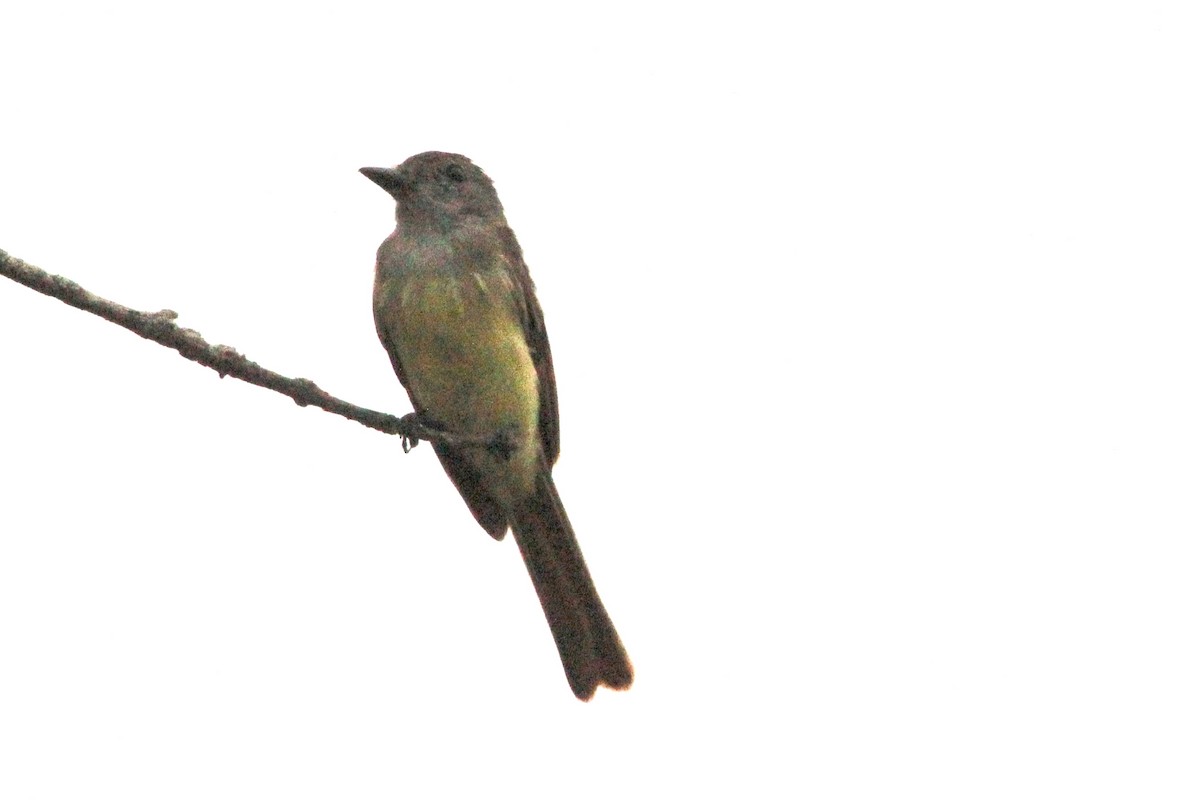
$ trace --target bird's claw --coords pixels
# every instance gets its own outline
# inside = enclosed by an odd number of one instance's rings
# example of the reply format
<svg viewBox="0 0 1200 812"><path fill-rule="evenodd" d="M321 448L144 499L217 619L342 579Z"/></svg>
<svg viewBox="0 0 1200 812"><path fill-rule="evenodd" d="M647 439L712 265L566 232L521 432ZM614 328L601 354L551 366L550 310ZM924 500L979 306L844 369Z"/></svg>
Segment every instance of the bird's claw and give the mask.
<svg viewBox="0 0 1200 812"><path fill-rule="evenodd" d="M518 446L512 430L506 428L498 431L496 433L486 445L487 450L503 460L507 462L516 450Z"/></svg>
<svg viewBox="0 0 1200 812"><path fill-rule="evenodd" d="M416 413L409 413L399 419L399 433L401 437L403 451L407 454L410 450L418 445L420 441L416 433L422 428L422 424Z"/></svg>

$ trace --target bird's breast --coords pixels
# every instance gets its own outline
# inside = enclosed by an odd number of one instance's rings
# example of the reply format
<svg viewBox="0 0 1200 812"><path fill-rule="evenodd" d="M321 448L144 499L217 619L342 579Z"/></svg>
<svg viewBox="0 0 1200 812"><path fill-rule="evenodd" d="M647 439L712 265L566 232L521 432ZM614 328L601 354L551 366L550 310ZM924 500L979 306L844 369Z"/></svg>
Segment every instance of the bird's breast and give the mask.
<svg viewBox="0 0 1200 812"><path fill-rule="evenodd" d="M420 409L452 430L474 433L514 432L518 437L533 438L537 430L538 396L537 376L515 304L513 282L507 274L461 271L454 273L412 273L384 281L377 306L409 384L411 396Z"/></svg>

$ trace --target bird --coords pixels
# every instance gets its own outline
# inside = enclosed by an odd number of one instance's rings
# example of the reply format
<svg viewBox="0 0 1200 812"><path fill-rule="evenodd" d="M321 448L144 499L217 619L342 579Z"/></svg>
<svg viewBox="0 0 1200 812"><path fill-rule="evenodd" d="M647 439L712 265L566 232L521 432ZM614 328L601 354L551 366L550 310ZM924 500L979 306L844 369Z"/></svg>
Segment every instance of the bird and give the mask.
<svg viewBox="0 0 1200 812"><path fill-rule="evenodd" d="M395 202L396 227L377 250L372 306L377 333L411 402L418 424L443 434L430 442L439 461L479 525L497 541L512 532L548 622L570 688L579 700L590 701L599 686L625 691L633 682L633 666L595 587L551 473L560 451L559 412L554 369L543 314L521 249L490 178L464 155L434 151L414 155L393 168L363 167L360 172L391 195Z"/></svg>

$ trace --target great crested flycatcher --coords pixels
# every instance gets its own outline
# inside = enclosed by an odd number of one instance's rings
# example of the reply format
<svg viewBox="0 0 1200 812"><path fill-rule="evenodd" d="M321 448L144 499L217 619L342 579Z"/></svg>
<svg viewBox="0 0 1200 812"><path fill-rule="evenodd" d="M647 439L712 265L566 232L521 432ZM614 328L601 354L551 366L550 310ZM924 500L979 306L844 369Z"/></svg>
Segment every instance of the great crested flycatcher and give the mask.
<svg viewBox="0 0 1200 812"><path fill-rule="evenodd" d="M465 156L426 151L393 168L364 168L360 171L396 199L396 228L378 249L374 293L374 316L379 336L422 424L452 435L495 440L463 444L435 440L432 444L441 464L481 527L500 540L511 527L555 640L570 687L580 700L590 700L599 684L623 690L632 684L632 666L595 588L550 473L559 452L559 421L554 372L543 316L521 250L490 179Z"/></svg>

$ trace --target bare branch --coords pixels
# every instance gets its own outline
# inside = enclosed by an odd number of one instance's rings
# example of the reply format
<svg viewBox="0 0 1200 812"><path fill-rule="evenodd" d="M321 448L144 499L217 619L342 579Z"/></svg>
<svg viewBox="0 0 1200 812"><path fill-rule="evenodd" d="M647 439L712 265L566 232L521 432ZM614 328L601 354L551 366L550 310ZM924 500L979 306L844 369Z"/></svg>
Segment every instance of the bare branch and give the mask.
<svg viewBox="0 0 1200 812"><path fill-rule="evenodd" d="M421 439L453 445L495 445L498 439L453 435L425 425L413 414L398 418L390 414L363 408L330 395L308 379L287 377L262 367L227 345L210 345L198 332L176 325L178 314L170 310L147 312L135 310L93 294L71 280L48 273L0 250L0 274L74 307L96 315L157 343L176 350L186 358L216 371L221 377L230 376L289 396L300 406L315 406L381 432L402 436L406 452Z"/></svg>

